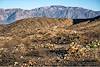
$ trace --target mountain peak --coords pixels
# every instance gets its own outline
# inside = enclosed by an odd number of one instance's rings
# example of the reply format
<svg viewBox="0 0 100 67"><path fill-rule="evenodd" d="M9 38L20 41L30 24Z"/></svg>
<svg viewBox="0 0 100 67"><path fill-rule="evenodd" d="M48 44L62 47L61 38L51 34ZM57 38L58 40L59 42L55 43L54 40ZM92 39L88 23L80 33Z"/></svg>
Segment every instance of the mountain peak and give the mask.
<svg viewBox="0 0 100 67"><path fill-rule="evenodd" d="M49 7L64 7L67 8L65 6L59 5L52 5Z"/></svg>

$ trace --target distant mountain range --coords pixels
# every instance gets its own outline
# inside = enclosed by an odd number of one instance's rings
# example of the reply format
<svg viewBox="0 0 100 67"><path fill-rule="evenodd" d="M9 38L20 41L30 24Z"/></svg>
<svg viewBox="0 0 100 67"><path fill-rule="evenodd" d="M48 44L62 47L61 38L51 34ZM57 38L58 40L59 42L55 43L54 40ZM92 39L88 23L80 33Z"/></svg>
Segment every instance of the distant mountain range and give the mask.
<svg viewBox="0 0 100 67"><path fill-rule="evenodd" d="M25 10L17 8L15 9L0 9L0 23L3 24L8 24L14 22L14 21L26 18L37 17L41 17L56 18L64 18L79 19L84 19L93 18L100 15L100 11L94 11L78 7L69 7L61 6L55 5L57 6L54 5L52 6L50 6L37 8L30 10Z"/></svg>

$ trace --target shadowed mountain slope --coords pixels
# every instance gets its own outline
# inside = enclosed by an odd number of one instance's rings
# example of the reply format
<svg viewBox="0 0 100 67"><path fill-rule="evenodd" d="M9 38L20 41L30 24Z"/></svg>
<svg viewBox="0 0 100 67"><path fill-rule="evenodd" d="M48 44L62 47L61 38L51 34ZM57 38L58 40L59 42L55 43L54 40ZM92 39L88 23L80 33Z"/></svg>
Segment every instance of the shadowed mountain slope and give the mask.
<svg viewBox="0 0 100 67"><path fill-rule="evenodd" d="M79 24L77 23L88 21L89 22L96 21L100 21L100 15L98 16L97 16L93 18L81 19L73 19L73 23L75 24Z"/></svg>

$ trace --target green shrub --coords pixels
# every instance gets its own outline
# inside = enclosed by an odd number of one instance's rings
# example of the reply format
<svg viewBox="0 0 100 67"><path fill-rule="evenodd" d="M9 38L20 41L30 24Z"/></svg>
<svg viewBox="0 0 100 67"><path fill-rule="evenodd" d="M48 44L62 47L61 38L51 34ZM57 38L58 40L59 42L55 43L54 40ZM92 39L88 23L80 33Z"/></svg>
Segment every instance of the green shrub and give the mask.
<svg viewBox="0 0 100 67"><path fill-rule="evenodd" d="M97 40L93 41L87 45L91 48L96 48L100 47L100 40Z"/></svg>

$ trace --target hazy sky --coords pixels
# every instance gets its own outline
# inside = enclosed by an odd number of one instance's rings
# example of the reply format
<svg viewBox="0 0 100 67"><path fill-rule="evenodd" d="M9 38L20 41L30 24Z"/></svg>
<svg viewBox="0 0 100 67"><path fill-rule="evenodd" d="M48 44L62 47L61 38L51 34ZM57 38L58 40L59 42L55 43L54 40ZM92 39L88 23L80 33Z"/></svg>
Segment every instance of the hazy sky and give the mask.
<svg viewBox="0 0 100 67"><path fill-rule="evenodd" d="M6 8L4 9L9 8L18 8L27 9L31 9L39 7L48 6L53 5L57 5L68 6L77 7L81 7L93 10L98 11L100 11L100 0L0 0L0 8Z"/></svg>

